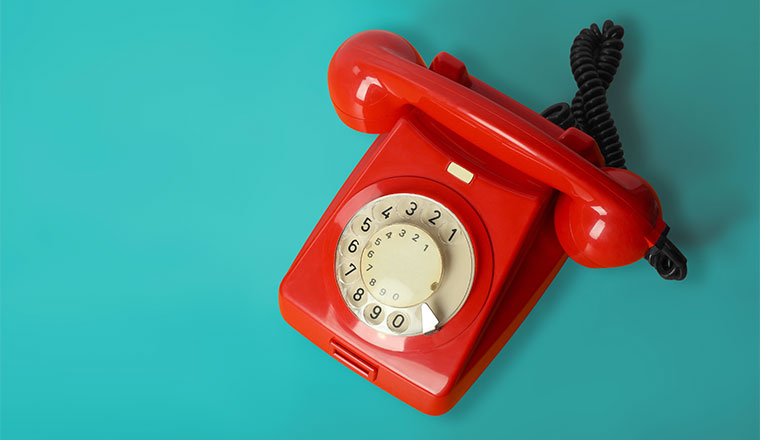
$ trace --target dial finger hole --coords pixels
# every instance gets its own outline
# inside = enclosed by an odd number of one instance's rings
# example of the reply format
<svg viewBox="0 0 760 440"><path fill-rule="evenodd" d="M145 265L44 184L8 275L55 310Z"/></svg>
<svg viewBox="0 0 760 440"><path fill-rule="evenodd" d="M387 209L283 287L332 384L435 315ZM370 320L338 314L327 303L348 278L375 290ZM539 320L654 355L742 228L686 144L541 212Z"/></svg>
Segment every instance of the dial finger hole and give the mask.
<svg viewBox="0 0 760 440"><path fill-rule="evenodd" d="M410 197L403 197L399 203L396 207L396 210L399 216L404 219L410 219L414 218L419 217L422 210L422 201L416 198Z"/></svg>
<svg viewBox="0 0 760 440"><path fill-rule="evenodd" d="M433 204L429 204L425 209L422 215L422 219L423 223L427 228L431 229L435 229L439 228L446 223L448 223L448 219L442 207Z"/></svg>
<svg viewBox="0 0 760 440"><path fill-rule="evenodd" d="M394 199L385 199L375 204L373 208L372 213L374 220L378 223L383 223L390 222L397 218L395 207Z"/></svg>
<svg viewBox="0 0 760 440"><path fill-rule="evenodd" d="M351 235L342 239L339 248L341 255L350 258L360 255L363 247L358 237Z"/></svg>
<svg viewBox="0 0 760 440"><path fill-rule="evenodd" d="M359 236L364 236L370 233L374 230L374 221L371 216L363 215L357 215L353 220L351 228L354 233Z"/></svg>
<svg viewBox="0 0 760 440"><path fill-rule="evenodd" d="M368 293L363 287L359 285L360 286L353 286L347 289L345 294L347 301L351 304L356 307L360 307L367 301L367 297Z"/></svg>
<svg viewBox="0 0 760 440"><path fill-rule="evenodd" d="M401 312L394 312L389 315L387 321L387 326L394 332L398 333L402 333L406 331L409 327L409 319L407 315Z"/></svg>
<svg viewBox="0 0 760 440"><path fill-rule="evenodd" d="M447 245L456 245L460 241L462 234L462 226L452 222L445 222L438 231L440 241Z"/></svg>
<svg viewBox="0 0 760 440"><path fill-rule="evenodd" d="M340 266L340 271L339 275L342 282L346 284L350 284L360 279L358 261L357 263L351 262L347 262Z"/></svg>
<svg viewBox="0 0 760 440"><path fill-rule="evenodd" d="M377 304L371 303L366 306L364 310L363 315L366 321L372 324L376 325L380 324L383 320L385 313L383 307Z"/></svg>

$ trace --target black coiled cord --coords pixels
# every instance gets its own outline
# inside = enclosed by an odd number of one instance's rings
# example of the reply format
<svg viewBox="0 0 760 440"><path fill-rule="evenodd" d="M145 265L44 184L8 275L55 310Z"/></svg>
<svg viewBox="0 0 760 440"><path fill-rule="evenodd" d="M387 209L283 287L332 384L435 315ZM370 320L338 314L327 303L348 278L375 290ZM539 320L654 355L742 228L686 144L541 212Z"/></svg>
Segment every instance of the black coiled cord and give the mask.
<svg viewBox="0 0 760 440"><path fill-rule="evenodd" d="M610 19L603 23L602 31L595 23L581 31L575 39L571 47L570 58L571 69L578 88L570 106L563 102L551 106L542 112L543 116L565 129L573 126L591 135L597 143L608 167L625 168L625 160L617 129L609 111L607 103L606 92L612 81L622 58L624 28L614 24Z"/></svg>
<svg viewBox="0 0 760 440"><path fill-rule="evenodd" d="M570 106L563 101L549 107L540 114L564 129L575 127L592 136L600 149L607 167L626 168L624 154L614 121L608 109L606 93L619 67L622 56L624 28L606 19L601 30L595 23L580 32L571 46L570 59L572 73L578 88ZM650 248L644 257L658 272L664 279L681 280L687 275L686 258L666 236L670 228L666 227L656 244Z"/></svg>

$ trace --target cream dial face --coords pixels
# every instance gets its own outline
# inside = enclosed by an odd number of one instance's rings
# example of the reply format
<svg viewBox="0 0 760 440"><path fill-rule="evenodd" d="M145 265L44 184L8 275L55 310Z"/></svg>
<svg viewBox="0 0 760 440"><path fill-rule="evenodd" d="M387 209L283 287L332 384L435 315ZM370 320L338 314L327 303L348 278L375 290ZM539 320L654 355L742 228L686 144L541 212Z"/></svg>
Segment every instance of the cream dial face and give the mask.
<svg viewBox="0 0 760 440"><path fill-rule="evenodd" d="M341 234L336 252L335 267L336 278L346 305L360 321L381 332L397 335L409 336L434 333L457 313L466 300L472 285L474 270L474 252L469 236L464 226L454 214L440 203L427 197L411 194L394 194L374 200L362 207L350 220Z"/></svg>

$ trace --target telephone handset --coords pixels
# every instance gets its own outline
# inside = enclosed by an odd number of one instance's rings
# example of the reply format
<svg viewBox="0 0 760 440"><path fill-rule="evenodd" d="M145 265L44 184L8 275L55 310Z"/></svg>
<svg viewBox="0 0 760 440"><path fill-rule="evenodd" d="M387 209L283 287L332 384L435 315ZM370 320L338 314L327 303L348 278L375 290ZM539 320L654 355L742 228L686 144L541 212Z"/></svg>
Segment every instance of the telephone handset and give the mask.
<svg viewBox="0 0 760 440"><path fill-rule="evenodd" d="M666 228L656 193L644 180L630 171L614 168L600 168L583 159L553 136L463 85L428 70L416 50L403 38L389 32L376 31L359 34L346 41L337 51L328 70L331 97L338 114L346 124L357 130L372 133L388 133L400 115L410 107L415 107L495 158L560 191L555 210L555 221L558 237L568 255L580 264L593 268L622 266L643 258L649 249L655 245ZM464 70L460 75L460 81L467 78Z"/></svg>
<svg viewBox="0 0 760 440"><path fill-rule="evenodd" d="M429 414L441 414L453 406L512 335L568 257L587 267L615 267L646 258L664 278L681 279L686 275L685 259L665 236L668 232L655 191L640 177L625 169L603 167L605 161L594 139L575 127L563 129L471 76L460 61L444 52L438 55L428 69L415 49L404 38L386 31L367 31L349 38L336 52L327 71L330 95L338 115L352 129L381 134L347 180L312 233L280 287L280 304L283 316L294 327L342 363L408 403Z"/></svg>

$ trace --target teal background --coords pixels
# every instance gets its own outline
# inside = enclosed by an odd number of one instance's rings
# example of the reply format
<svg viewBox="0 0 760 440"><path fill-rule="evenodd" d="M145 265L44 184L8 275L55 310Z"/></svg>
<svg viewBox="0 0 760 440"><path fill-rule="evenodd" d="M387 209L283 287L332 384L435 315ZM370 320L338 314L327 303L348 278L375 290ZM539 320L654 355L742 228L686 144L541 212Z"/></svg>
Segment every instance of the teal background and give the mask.
<svg viewBox="0 0 760 440"><path fill-rule="evenodd" d="M755 1L693 2L640 1L615 5L608 1L538 2L385 1L376 3L132 1L128 2L7 0L2 2L2 352L0 432L3 439L420 438L746 439L758 437L758 6ZM681 283L662 281L644 261L619 269L589 270L569 262L512 340L454 410L438 418L424 416L360 378L309 343L281 320L277 303L278 284L323 211L374 137L344 127L333 111L326 87L326 67L337 45L354 33L375 27L395 31L411 41L427 61L443 49L466 61L470 72L536 110L572 96L574 88L567 61L570 42L581 28L609 17L626 26L624 60L608 99L624 140L629 167L648 179L658 191L675 241L689 258L689 278Z"/></svg>

